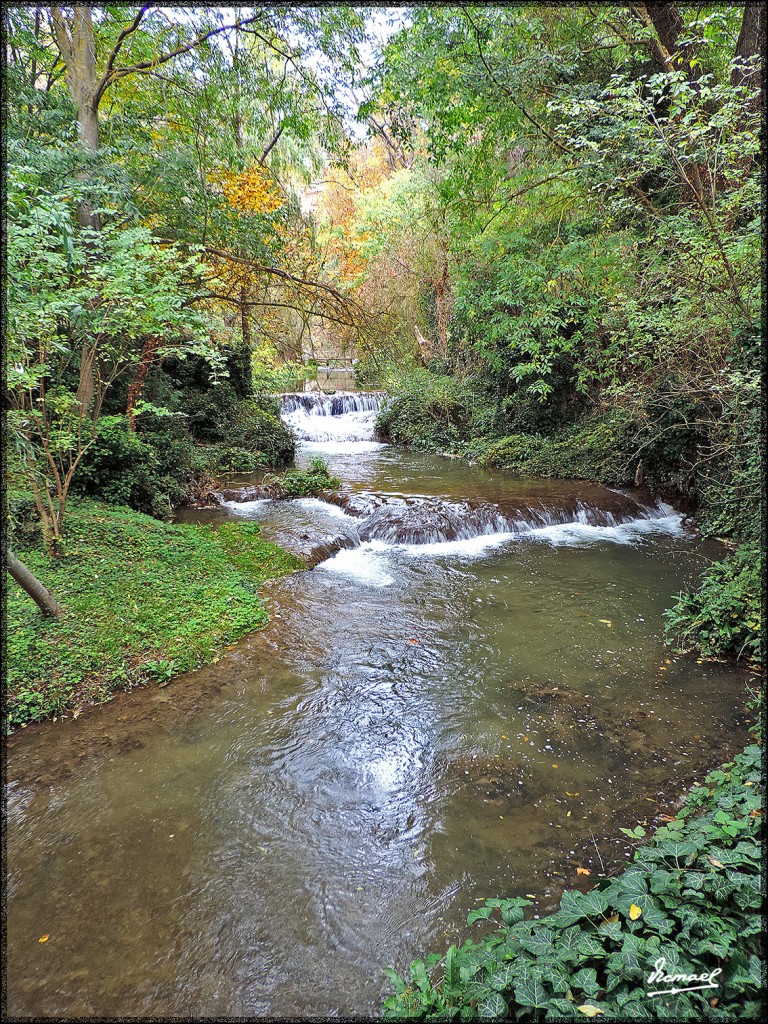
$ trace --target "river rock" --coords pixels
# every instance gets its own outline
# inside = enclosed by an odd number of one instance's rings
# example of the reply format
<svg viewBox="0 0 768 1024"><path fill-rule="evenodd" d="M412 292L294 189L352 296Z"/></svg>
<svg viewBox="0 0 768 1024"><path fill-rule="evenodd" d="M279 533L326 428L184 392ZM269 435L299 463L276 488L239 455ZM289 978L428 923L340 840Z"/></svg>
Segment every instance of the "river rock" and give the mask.
<svg viewBox="0 0 768 1024"><path fill-rule="evenodd" d="M339 532L331 534L306 526L298 527L295 532L263 524L262 529L262 536L300 558L306 565L309 570L341 550L356 547L356 541L353 537Z"/></svg>

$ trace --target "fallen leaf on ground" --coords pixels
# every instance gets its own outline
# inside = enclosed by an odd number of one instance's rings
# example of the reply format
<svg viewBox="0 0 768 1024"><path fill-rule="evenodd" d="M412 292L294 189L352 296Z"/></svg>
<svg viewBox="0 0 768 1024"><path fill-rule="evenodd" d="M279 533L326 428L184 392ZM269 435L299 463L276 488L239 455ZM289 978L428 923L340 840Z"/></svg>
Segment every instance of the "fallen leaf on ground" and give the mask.
<svg viewBox="0 0 768 1024"><path fill-rule="evenodd" d="M589 869L582 867L578 867L577 870L577 875L584 875L589 876L591 873L590 869Z"/></svg>
<svg viewBox="0 0 768 1024"><path fill-rule="evenodd" d="M47 941L50 937L50 934L46 934L41 937L38 940L39 943L43 943Z"/></svg>

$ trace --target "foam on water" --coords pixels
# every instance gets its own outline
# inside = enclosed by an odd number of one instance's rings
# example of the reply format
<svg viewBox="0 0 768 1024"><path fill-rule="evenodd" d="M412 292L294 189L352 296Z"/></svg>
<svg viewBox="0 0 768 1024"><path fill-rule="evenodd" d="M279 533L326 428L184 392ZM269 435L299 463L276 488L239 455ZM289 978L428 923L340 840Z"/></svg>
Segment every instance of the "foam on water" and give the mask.
<svg viewBox="0 0 768 1024"><path fill-rule="evenodd" d="M682 537L686 535L682 514L675 513L670 515L651 518L643 518L612 526L594 526L578 522L548 526L532 529L528 535L531 539L545 541L554 546L582 547L601 541L609 541L617 544L632 545L637 543L645 536L652 534L663 534Z"/></svg>
<svg viewBox="0 0 768 1024"><path fill-rule="evenodd" d="M347 450L346 445L357 442L373 443L376 419L381 405L382 395L378 393L339 393L328 396L317 393L284 395L281 400L281 417L299 441L326 444L345 444L345 449L334 449L338 452ZM325 447L317 450L330 451Z"/></svg>
<svg viewBox="0 0 768 1024"><path fill-rule="evenodd" d="M353 578L356 582L376 587L385 587L395 582L394 577L386 571L387 560L386 555L388 545L373 540L350 549L344 549L318 566L316 570L324 570Z"/></svg>
<svg viewBox="0 0 768 1024"><path fill-rule="evenodd" d="M299 448L303 451L316 452L339 455L372 452L387 446L381 442L361 440L329 440L323 441L311 440L299 440Z"/></svg>
<svg viewBox="0 0 768 1024"><path fill-rule="evenodd" d="M538 541L552 545L579 548L602 542L633 546L641 542L644 537L655 534L682 537L687 534L680 513L651 518L641 518L613 526L594 526L581 522L535 527L525 530L484 534L472 538L416 544L395 544L377 540L367 541L351 549L343 550L317 567L348 576L363 584L385 587L395 581L388 570L392 568L391 559L399 552L411 558L443 558L467 560L480 559L492 550L511 543Z"/></svg>
<svg viewBox="0 0 768 1024"><path fill-rule="evenodd" d="M340 506L333 503L324 501L318 498L310 497L296 499L295 504L309 512L318 512L336 518L341 518L350 521L354 521L354 517L349 516Z"/></svg>
<svg viewBox="0 0 768 1024"><path fill-rule="evenodd" d="M265 498L246 501L239 502L231 500L222 500L221 505L226 508L230 509L234 514L246 518L255 518L265 505L269 504L272 499Z"/></svg>

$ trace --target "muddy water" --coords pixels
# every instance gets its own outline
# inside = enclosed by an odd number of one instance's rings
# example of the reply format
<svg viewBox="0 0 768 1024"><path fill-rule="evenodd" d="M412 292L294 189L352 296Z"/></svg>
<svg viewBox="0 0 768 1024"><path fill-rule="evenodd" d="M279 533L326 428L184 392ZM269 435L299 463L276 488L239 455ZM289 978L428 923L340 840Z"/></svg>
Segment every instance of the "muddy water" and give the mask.
<svg viewBox="0 0 768 1024"><path fill-rule="evenodd" d="M355 544L310 572L274 584L269 592L272 623L213 665L164 689L130 694L88 715L13 738L8 765L8 1011L25 1016L348 1016L376 1014L384 986L383 970L465 934L464 916L480 897L532 893L539 913L553 905L563 884L585 886L627 856L617 828L667 811L680 788L737 750L745 735L742 674L727 666L671 658L661 643L662 612L674 594L720 551L699 541L678 515L661 512L654 518L604 527L581 522L541 527L526 536L484 536L442 544ZM585 484L522 483L443 459L404 454L370 444L331 441L320 447L348 493L560 503L575 494L592 509L611 496ZM286 519L355 532L355 522L337 507L309 501L291 507L262 501L187 515L202 522L237 515L260 519L266 532L286 529ZM305 462L319 448L310 444L299 455ZM591 868L592 877L576 876L576 865Z"/></svg>

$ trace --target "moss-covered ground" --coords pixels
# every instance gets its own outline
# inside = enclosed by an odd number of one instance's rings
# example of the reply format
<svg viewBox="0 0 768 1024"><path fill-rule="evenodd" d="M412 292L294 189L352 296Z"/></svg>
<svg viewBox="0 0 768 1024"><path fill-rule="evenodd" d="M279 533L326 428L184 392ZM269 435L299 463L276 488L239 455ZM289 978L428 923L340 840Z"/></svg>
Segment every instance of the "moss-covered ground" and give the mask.
<svg viewBox="0 0 768 1024"><path fill-rule="evenodd" d="M261 538L256 523L229 523L218 529L165 523L126 508L81 499L70 504L64 552L57 558L49 556L38 545L16 550L20 558L57 599L65 612L59 620L42 619L37 607L15 582L8 578L6 632L6 730L110 698L115 691L150 681L162 681L211 661L223 648L266 622L268 617L257 587L266 580L306 568L299 559Z"/></svg>

